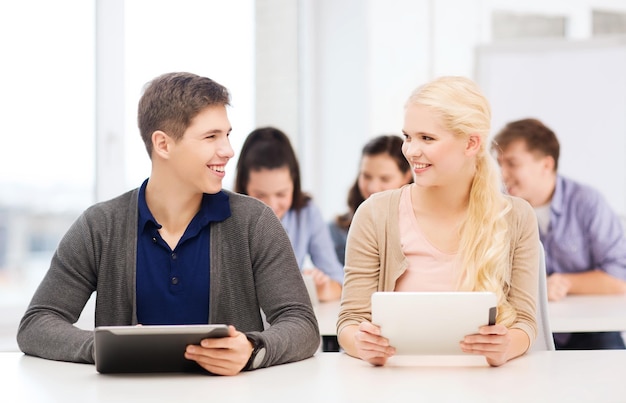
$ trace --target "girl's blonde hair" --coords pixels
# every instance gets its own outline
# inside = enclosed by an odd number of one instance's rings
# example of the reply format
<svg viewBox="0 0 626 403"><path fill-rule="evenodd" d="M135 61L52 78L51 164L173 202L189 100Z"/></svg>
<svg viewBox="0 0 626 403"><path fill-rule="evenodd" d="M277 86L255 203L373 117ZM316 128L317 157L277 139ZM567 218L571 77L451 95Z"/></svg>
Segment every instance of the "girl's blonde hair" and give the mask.
<svg viewBox="0 0 626 403"><path fill-rule="evenodd" d="M477 134L482 139L480 149L476 156L476 169L470 192L467 217L460 227L460 259L465 275L459 275L459 289L471 291L494 291L498 298L498 311L497 322L509 326L516 320L516 312L507 300L510 277L509 259L510 245L506 215L511 210L511 203L502 193L502 183L499 170L488 148L491 114L489 103L475 83L468 78L455 76L444 76L436 79L416 89L408 99L407 104L418 104L428 107L437 114L443 127L457 136L467 138L471 134Z"/></svg>

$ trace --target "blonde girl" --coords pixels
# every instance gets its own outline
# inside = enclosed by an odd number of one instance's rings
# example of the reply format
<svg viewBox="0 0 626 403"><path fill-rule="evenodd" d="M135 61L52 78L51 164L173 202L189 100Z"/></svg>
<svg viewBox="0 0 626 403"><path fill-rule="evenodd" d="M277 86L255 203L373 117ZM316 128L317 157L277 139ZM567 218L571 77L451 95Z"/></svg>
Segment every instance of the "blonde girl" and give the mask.
<svg viewBox="0 0 626 403"><path fill-rule="evenodd" d="M403 153L412 168L414 183L398 189L382 192L372 196L361 205L355 214L347 241L345 279L338 325L339 343L347 353L376 365L382 365L396 352L377 326L371 323L371 294L376 291L492 291L498 296L498 313L496 325L483 327L459 342L464 353L483 355L491 366L499 366L527 351L536 337L535 317L540 243L534 210L524 200L502 194L498 168L488 149L491 113L488 102L475 83L465 77L441 77L416 89L405 104Z"/></svg>

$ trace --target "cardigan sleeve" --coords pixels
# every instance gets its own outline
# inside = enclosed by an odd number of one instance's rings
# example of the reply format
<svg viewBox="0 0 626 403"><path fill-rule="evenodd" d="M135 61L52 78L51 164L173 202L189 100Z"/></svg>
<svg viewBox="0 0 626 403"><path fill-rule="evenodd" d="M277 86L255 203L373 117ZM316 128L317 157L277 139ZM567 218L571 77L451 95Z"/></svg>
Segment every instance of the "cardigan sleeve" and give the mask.
<svg viewBox="0 0 626 403"><path fill-rule="evenodd" d="M273 214L266 213L263 216L262 224L257 227L259 231L252 242L254 259L255 291L261 308L271 326L259 334L264 341L267 349L263 367L301 360L312 356L319 349L320 337L317 320L306 288L288 237L282 226Z"/></svg>
<svg viewBox="0 0 626 403"><path fill-rule="evenodd" d="M134 325L134 277L137 222L137 188L111 200L91 206L82 214L68 230L57 247L47 272L35 293L19 325L17 336L18 345L24 353L54 360L77 362L94 363L94 331L78 329L75 325L91 295L97 291L96 298L95 326L106 325Z"/></svg>
<svg viewBox="0 0 626 403"><path fill-rule="evenodd" d="M79 329L73 325L78 319L86 303L96 288L96 277L93 258L95 254L90 241L91 237L84 213L70 228L61 241L51 261L50 267L35 293L19 325L17 339L20 349L27 354L55 360L76 362L93 363L93 332Z"/></svg>
<svg viewBox="0 0 626 403"><path fill-rule="evenodd" d="M319 347L320 338L317 320L289 239L281 223L269 207L259 201L246 196L229 193L232 214L230 218L213 226L211 234L211 259L210 322L232 324L240 331L262 339L267 349L261 367L302 360L313 355ZM264 326L263 313L265 320L269 326Z"/></svg>
<svg viewBox="0 0 626 403"><path fill-rule="evenodd" d="M344 286L342 293L341 307L337 324L337 331L338 335L347 325L357 325L363 321L371 321L371 295L377 290L379 285L381 264L378 237L378 228L381 224L376 219L376 209L374 205L374 199L370 198L361 204L355 214L348 233L346 248L346 256Z"/></svg>
<svg viewBox="0 0 626 403"><path fill-rule="evenodd" d="M520 329L527 333L532 344L536 337L537 330L536 317L538 294L538 279L540 254L540 243L536 216L531 206L523 200L518 198L512 198L513 208L510 213L511 253L511 273L510 286L507 298L515 310L517 318L511 327Z"/></svg>

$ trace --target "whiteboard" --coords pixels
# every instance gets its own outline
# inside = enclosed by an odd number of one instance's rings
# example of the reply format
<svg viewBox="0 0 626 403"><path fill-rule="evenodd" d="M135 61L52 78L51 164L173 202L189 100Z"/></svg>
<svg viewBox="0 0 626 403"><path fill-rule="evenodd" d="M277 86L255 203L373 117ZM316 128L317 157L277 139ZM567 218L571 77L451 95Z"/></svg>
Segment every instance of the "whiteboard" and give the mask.
<svg viewBox="0 0 626 403"><path fill-rule="evenodd" d="M561 145L561 155L559 161L559 173L592 186L601 192L618 214L626 217L626 37L609 38L580 41L550 40L481 46L477 48L475 77L491 104L493 114L492 125L492 135L498 132L509 121L532 117L542 121L555 132Z"/></svg>

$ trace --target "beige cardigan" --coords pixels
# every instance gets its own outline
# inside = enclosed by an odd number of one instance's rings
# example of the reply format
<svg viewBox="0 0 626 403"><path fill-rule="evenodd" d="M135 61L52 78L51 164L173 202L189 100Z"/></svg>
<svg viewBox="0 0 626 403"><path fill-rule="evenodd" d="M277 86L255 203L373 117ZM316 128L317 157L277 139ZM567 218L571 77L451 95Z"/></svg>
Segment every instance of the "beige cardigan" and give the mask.
<svg viewBox="0 0 626 403"><path fill-rule="evenodd" d="M397 280L408 267L408 262L401 249L399 226L399 202L402 189L396 189L375 194L361 204L356 213L348 234L344 284L340 311L337 324L338 335L346 326L357 325L363 321L371 321L371 295L376 291L393 291ZM510 265L508 299L517 312L517 320L510 328L518 328L527 333L532 344L536 336L536 304L538 292L538 272L540 244L536 216L530 205L520 198L510 197L513 208L508 214L511 244L509 257Z"/></svg>

